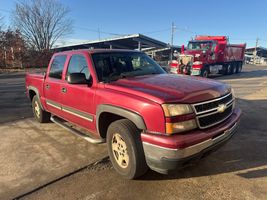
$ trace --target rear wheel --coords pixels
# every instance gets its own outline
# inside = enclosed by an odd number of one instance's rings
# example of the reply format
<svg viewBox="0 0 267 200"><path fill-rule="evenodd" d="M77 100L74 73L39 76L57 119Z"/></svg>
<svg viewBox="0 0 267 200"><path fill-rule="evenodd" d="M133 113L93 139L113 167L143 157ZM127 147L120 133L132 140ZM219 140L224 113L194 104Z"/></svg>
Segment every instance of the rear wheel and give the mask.
<svg viewBox="0 0 267 200"><path fill-rule="evenodd" d="M206 68L205 66L201 72L201 76L203 77L208 78L209 74L209 71L207 67Z"/></svg>
<svg viewBox="0 0 267 200"><path fill-rule="evenodd" d="M110 124L108 128L107 135L107 144L109 156L115 170L121 175L125 178L129 179L133 179L138 177L142 175L147 171L148 167L145 160L144 152L140 136L140 131L130 120L126 119L122 119L114 122Z"/></svg>
<svg viewBox="0 0 267 200"><path fill-rule="evenodd" d="M227 64L225 70L225 74L228 75L232 74L232 66L229 62L229 64Z"/></svg>
<svg viewBox="0 0 267 200"><path fill-rule="evenodd" d="M50 118L51 114L43 110L39 101L38 97L35 95L32 100L32 106L33 114L36 120L41 123L45 123L50 121Z"/></svg>
<svg viewBox="0 0 267 200"><path fill-rule="evenodd" d="M237 63L235 61L233 64L232 62L231 70L231 74L234 74L238 72L236 72L237 70Z"/></svg>
<svg viewBox="0 0 267 200"><path fill-rule="evenodd" d="M237 69L236 73L240 73L242 70L242 62L239 62L237 65Z"/></svg>

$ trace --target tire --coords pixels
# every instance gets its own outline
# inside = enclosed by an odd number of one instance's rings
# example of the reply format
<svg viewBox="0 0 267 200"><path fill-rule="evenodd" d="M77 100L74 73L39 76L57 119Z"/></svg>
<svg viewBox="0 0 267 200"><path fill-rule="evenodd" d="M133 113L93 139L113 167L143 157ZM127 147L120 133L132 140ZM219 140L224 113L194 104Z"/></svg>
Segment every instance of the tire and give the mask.
<svg viewBox="0 0 267 200"><path fill-rule="evenodd" d="M236 73L240 73L242 70L242 62L239 62L237 65L237 69Z"/></svg>
<svg viewBox="0 0 267 200"><path fill-rule="evenodd" d="M232 62L231 70L231 74L235 74L237 70L237 63L235 61L233 64Z"/></svg>
<svg viewBox="0 0 267 200"><path fill-rule="evenodd" d="M50 118L51 114L43 110L39 101L38 97L35 95L32 100L32 106L33 114L36 120L40 123L46 123L50 121Z"/></svg>
<svg viewBox="0 0 267 200"><path fill-rule="evenodd" d="M111 161L115 170L122 176L127 179L134 179L145 174L148 169L145 159L143 147L141 141L140 135L140 131L130 120L126 119L123 119L112 122L108 128L107 135L107 141L108 153Z"/></svg>
<svg viewBox="0 0 267 200"><path fill-rule="evenodd" d="M208 78L209 74L209 69L208 71L207 67L204 67L202 71L201 72L201 76L205 78Z"/></svg>
<svg viewBox="0 0 267 200"><path fill-rule="evenodd" d="M232 63L231 65L230 63L226 65L225 72L226 75L231 75L232 73Z"/></svg>

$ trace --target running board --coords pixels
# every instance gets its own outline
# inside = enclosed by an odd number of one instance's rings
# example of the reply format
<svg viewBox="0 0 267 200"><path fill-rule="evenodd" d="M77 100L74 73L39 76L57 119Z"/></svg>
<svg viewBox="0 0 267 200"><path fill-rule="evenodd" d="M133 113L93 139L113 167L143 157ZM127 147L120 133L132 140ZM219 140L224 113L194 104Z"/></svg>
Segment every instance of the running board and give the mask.
<svg viewBox="0 0 267 200"><path fill-rule="evenodd" d="M60 126L69 131L75 135L80 137L86 140L91 143L96 144L104 143L105 141L105 139L99 139L93 138L83 133L82 132L75 129L65 124L64 124L63 120L55 116L51 116L50 120Z"/></svg>

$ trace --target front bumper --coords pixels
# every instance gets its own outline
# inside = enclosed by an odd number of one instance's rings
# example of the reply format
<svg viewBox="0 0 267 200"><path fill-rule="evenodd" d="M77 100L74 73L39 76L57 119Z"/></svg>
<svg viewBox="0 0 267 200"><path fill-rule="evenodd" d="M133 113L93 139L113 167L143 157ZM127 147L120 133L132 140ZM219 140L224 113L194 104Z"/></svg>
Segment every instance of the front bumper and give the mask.
<svg viewBox="0 0 267 200"><path fill-rule="evenodd" d="M238 123L241 113L240 109L233 113L233 116L225 122L220 125L213 127L213 129L208 129L206 133L210 137L202 141L186 147L185 148L181 148L165 147L161 145L150 143L143 139L143 146L147 164L153 170L165 174L172 170L175 170L176 168L181 167L192 161L197 160L206 155L207 153L217 149L222 145L228 141L234 134L238 126ZM217 126L218 131L214 130ZM195 135L192 132L191 135ZM145 138L143 134L142 138Z"/></svg>

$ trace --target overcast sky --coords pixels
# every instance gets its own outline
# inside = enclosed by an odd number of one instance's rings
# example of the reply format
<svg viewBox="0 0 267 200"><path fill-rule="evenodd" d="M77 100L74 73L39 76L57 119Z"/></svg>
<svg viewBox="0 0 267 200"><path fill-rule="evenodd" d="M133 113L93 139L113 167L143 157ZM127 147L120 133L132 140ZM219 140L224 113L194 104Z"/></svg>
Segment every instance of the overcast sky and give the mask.
<svg viewBox="0 0 267 200"><path fill-rule="evenodd" d="M248 46L255 46L256 38L259 37L259 45L267 48L267 14L267 0L203 0L199 1L189 0L130 0L59 0L65 5L69 7L71 11L70 16L74 21L74 33L63 39L67 42L72 41L77 42L85 40L93 40L113 37L117 34L128 34L141 33L159 40L169 43L171 36L171 23L174 22L176 29L174 36L174 44L179 45L186 44L188 40L196 35L224 35L229 36L231 43L247 43ZM10 22L10 12L14 7L16 0L0 0L0 14L5 17L5 24L8 26Z"/></svg>

